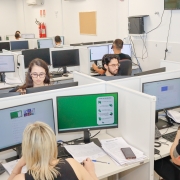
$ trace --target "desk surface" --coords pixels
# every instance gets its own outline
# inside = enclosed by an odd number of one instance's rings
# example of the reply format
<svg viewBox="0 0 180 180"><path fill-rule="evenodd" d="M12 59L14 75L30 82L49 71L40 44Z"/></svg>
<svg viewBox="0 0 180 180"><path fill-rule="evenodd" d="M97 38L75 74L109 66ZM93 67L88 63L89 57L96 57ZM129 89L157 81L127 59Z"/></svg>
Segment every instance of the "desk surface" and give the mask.
<svg viewBox="0 0 180 180"><path fill-rule="evenodd" d="M156 160L160 159L164 157L166 157L170 155L170 149L172 145L172 143L161 137L160 139L154 141L156 142L160 142L161 144L161 146L159 147L154 147L160 151L160 155L157 155L157 153L154 157L154 160ZM175 126L168 128L160 130L160 131L162 135L165 134L172 132L177 131L178 127L178 125L175 125ZM163 144L161 143L162 141L163 143Z"/></svg>
<svg viewBox="0 0 180 180"><path fill-rule="evenodd" d="M120 166L116 165L112 159L107 155L106 156L99 158L98 159L98 160L108 162L110 162L110 164L97 163L93 163L95 164L96 175L97 173L98 179L102 179L118 173L132 168L135 167L142 165L150 161L148 160L150 159L145 160L143 164L137 163L131 165L125 166ZM107 134L103 133L104 134L100 134L96 137L99 139L108 139L113 138ZM1 175L0 174L0 179L3 180L7 180L9 176L10 175L6 172Z"/></svg>

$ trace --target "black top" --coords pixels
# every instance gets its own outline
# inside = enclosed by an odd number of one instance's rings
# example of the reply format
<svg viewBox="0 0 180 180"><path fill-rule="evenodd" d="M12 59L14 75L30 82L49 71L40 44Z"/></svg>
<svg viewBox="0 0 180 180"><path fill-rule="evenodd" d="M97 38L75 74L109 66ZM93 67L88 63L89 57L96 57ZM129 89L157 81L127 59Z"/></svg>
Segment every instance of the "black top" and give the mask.
<svg viewBox="0 0 180 180"><path fill-rule="evenodd" d="M54 180L78 180L78 179L74 171L70 165L66 160L63 160L62 162L62 159L60 163L55 166L59 168L56 169L58 170L60 174L56 177L58 178L54 178ZM26 173L25 174L25 180L34 180L34 179L28 172Z"/></svg>
<svg viewBox="0 0 180 180"><path fill-rule="evenodd" d="M119 56L120 60L127 59L131 60L131 57L130 56L126 54L120 53Z"/></svg>

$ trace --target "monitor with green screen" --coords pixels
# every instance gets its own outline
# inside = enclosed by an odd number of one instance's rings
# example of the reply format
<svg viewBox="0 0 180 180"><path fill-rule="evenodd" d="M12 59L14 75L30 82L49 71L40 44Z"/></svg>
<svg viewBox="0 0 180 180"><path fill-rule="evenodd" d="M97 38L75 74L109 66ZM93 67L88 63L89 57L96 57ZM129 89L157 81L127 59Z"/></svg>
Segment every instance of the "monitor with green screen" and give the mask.
<svg viewBox="0 0 180 180"><path fill-rule="evenodd" d="M117 128L118 126L118 93L105 93L101 94L91 94L85 95L67 96L57 97L57 112L58 128L58 132L60 133L74 131L83 131L89 129L89 130L94 129L98 129Z"/></svg>

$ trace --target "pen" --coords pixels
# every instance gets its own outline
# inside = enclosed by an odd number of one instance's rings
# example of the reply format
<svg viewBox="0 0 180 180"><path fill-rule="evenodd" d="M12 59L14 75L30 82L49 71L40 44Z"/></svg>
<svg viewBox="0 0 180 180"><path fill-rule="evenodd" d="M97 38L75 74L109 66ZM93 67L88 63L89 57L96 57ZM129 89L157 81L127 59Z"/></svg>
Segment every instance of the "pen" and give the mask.
<svg viewBox="0 0 180 180"><path fill-rule="evenodd" d="M101 163L110 164L109 162L105 162L96 160L92 160L93 162L97 162Z"/></svg>

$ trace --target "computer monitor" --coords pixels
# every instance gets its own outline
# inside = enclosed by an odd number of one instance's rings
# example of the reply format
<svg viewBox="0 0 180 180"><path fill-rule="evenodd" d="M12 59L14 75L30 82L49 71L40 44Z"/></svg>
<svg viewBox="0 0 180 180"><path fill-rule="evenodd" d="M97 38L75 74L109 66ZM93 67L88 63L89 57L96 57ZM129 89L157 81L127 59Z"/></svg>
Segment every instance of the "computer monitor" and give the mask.
<svg viewBox="0 0 180 180"><path fill-rule="evenodd" d="M39 50L41 48L53 48L54 47L53 40L54 39L38 39L37 42Z"/></svg>
<svg viewBox="0 0 180 180"><path fill-rule="evenodd" d="M105 54L109 54L108 49L108 45L103 45L99 46L92 46L87 48L90 50L90 61L97 61L102 60L102 59Z"/></svg>
<svg viewBox="0 0 180 180"><path fill-rule="evenodd" d="M36 58L39 58L43 60L49 65L51 64L50 61L50 53L49 48L45 48L43 49L36 49L24 50L22 51L22 55L24 55L24 62L25 68L28 68L29 65L32 60Z"/></svg>
<svg viewBox="0 0 180 180"><path fill-rule="evenodd" d="M14 55L6 55L2 54L1 56L0 54L0 73L13 72L15 72L15 66L14 59Z"/></svg>
<svg viewBox="0 0 180 180"><path fill-rule="evenodd" d="M8 42L0 42L0 51L1 53L3 49L8 50L10 50L10 43Z"/></svg>
<svg viewBox="0 0 180 180"><path fill-rule="evenodd" d="M132 54L131 51L132 53L132 49L131 44L124 44L122 49L121 52L122 53L129 55L131 58ZM112 45L109 45L109 54L114 54L113 49L111 49L112 47Z"/></svg>
<svg viewBox="0 0 180 180"><path fill-rule="evenodd" d="M94 42L94 44L106 44L108 42L104 41L100 41L98 42Z"/></svg>
<svg viewBox="0 0 180 180"><path fill-rule="evenodd" d="M90 130L94 130L112 128L117 128L118 126L118 93L114 92L116 93L111 93L91 94L83 95L63 96L57 97L57 111L58 131L59 133L72 132L80 131L84 131L84 142L86 143L90 142L89 131Z"/></svg>
<svg viewBox="0 0 180 180"><path fill-rule="evenodd" d="M167 71L166 70L166 68L164 67L155 69L147 71L146 71L139 73L134 74L134 76L138 76L151 74L163 72Z"/></svg>
<svg viewBox="0 0 180 180"><path fill-rule="evenodd" d="M14 96L21 95L21 93L19 92L11 92L7 93L0 93L0 98L2 98Z"/></svg>
<svg viewBox="0 0 180 180"><path fill-rule="evenodd" d="M53 103L52 99L47 99L49 100L45 100L26 104L16 106L3 109L0 109L0 117L2 117L0 123L0 151L2 151L13 148L19 146L22 142L22 138L23 132L25 128L29 123L33 123L37 121L40 121L45 123L49 125L55 133L54 113L53 108Z"/></svg>
<svg viewBox="0 0 180 180"><path fill-rule="evenodd" d="M15 41L10 41L10 45L11 49L10 47L11 50L16 50L29 49L28 41L22 41L19 40Z"/></svg>
<svg viewBox="0 0 180 180"><path fill-rule="evenodd" d="M61 40L61 44L64 45L64 36L60 36Z"/></svg>
<svg viewBox="0 0 180 180"><path fill-rule="evenodd" d="M67 50L51 51L52 59L52 64L53 68L67 67L74 66L78 66L80 65L79 60L79 50L77 49L67 49Z"/></svg>
<svg viewBox="0 0 180 180"><path fill-rule="evenodd" d="M66 83L53 85L45 86L37 87L33 88L35 87L31 88L27 88L26 91L27 94L33 93L46 91L58 89L65 88L69 87L78 86L78 82L73 82L69 83Z"/></svg>
<svg viewBox="0 0 180 180"><path fill-rule="evenodd" d="M180 78L176 78L172 79L169 79L156 81L143 83L142 86L142 92L153 96L156 96L156 123L158 123L158 112L163 110L166 109L171 109L180 106ZM158 128L160 128L159 126ZM161 128L163 128L162 126Z"/></svg>
<svg viewBox="0 0 180 180"><path fill-rule="evenodd" d="M21 34L21 38L28 39L34 39L35 38L35 34Z"/></svg>

